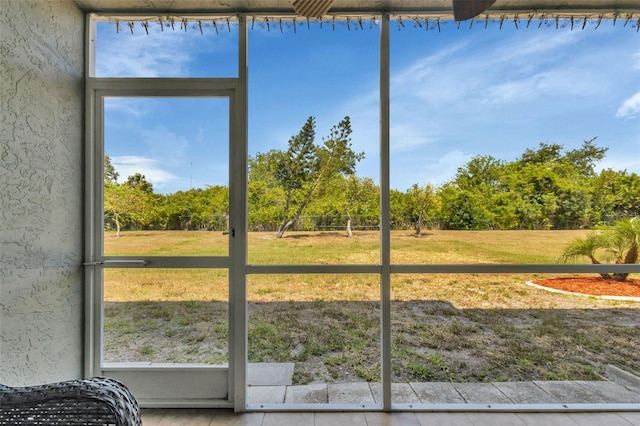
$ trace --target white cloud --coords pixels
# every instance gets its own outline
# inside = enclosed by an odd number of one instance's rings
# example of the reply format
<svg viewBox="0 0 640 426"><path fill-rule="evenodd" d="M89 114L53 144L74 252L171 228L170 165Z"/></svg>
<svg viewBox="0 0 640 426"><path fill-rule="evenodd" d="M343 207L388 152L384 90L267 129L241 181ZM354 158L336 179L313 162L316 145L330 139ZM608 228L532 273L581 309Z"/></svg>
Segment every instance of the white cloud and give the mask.
<svg viewBox="0 0 640 426"><path fill-rule="evenodd" d="M202 23L202 35L197 23L191 22L188 26L188 30L184 31L180 23L176 22L173 31L168 23L164 21L164 29L155 21L149 23L148 35L140 22L135 24L133 35L126 23L120 23L120 29L117 33L115 23L102 22L98 24L96 47L96 74L101 77L181 77L194 76L190 67L197 61L208 57L225 59L220 61L224 66L209 67L206 71L207 76L227 76L233 67L229 68L227 64L229 57L234 61L237 57L236 28L232 27L231 31L220 29L215 31L211 21Z"/></svg>
<svg viewBox="0 0 640 426"><path fill-rule="evenodd" d="M489 87L482 92L486 100L492 103L514 103L532 101L542 97L551 96L557 97L566 96L589 96L602 91L606 84L599 82L600 78L584 70L573 68L551 70L534 74L518 80L499 83Z"/></svg>
<svg viewBox="0 0 640 426"><path fill-rule="evenodd" d="M618 171L626 170L632 172L638 173L640 170L640 153L636 150L635 154L632 150L628 155L606 156L596 167L596 172L600 172L601 170L610 169Z"/></svg>
<svg viewBox="0 0 640 426"><path fill-rule="evenodd" d="M465 105L471 106L483 103L507 103L533 101L549 94L557 98L572 96L589 96L606 92L608 84L607 79L600 70L593 70L592 53L588 52L580 59L568 63L557 59L566 56L565 52L581 41L580 35L565 31L555 33L525 34L518 33L495 43L486 43L480 36L477 40L468 39L451 47L441 49L427 56L420 57L400 71L394 73L392 84L394 102L411 104L415 107L423 109L425 105L430 105L451 114L458 110L464 110Z"/></svg>
<svg viewBox="0 0 640 426"><path fill-rule="evenodd" d="M138 118L147 114L149 110L149 102L148 98L142 101L140 99L132 98L106 98L104 104L105 111L121 113L125 116ZM112 125L115 123L109 123Z"/></svg>
<svg viewBox="0 0 640 426"><path fill-rule="evenodd" d="M434 137L429 135L430 132L422 131L425 129L403 120L397 123L392 120L392 125L390 131L391 145L391 149L395 152L413 151L414 150L424 148L434 142Z"/></svg>
<svg viewBox="0 0 640 426"><path fill-rule="evenodd" d="M429 181L437 185L441 184L453 178L459 167L461 167L470 161L473 156L471 154L467 154L459 150L454 150L449 152L435 161L426 165L426 170L428 170Z"/></svg>
<svg viewBox="0 0 640 426"><path fill-rule="evenodd" d="M453 178L458 168L466 164L473 156L460 150L454 150L441 154L438 152L429 152L423 151L419 154L412 152L399 152L392 150L391 155L391 183L393 188L403 191L415 183L423 184L427 182L437 186L442 184Z"/></svg>
<svg viewBox="0 0 640 426"><path fill-rule="evenodd" d="M399 71L394 74L391 84L400 88L406 85L410 86L416 83L422 82L434 74L438 74L442 64L450 63L455 58L457 53L465 48L470 43L464 42L440 50L428 56L419 58L409 65L404 69Z"/></svg>
<svg viewBox="0 0 640 426"><path fill-rule="evenodd" d="M96 67L97 76L120 77L158 77L187 76L187 67L190 57L185 47L186 35L177 31L168 31L162 35L158 24L150 27L150 35L146 34L142 28L136 28L132 35L126 25L121 24L120 32L116 34L114 26L109 26L98 32Z"/></svg>
<svg viewBox="0 0 640 426"><path fill-rule="evenodd" d="M429 54L413 55L413 60L392 68L391 91L391 129L392 185L400 190L416 182L443 183L454 176L458 168L470 160L473 154L486 153L501 159L520 154L527 143L573 137L580 132L604 134L611 118L605 118L612 105L619 106L615 102L629 77L629 72L622 72L616 59L629 54L630 44L611 41L607 38L585 32L541 29L526 32L522 30L507 37L497 37L483 33L450 44L435 42L432 49L417 49ZM362 90L358 99L349 99L346 105L367 121L371 129L378 126L376 90ZM640 113L640 94L627 101L618 113ZM628 161L623 164L631 170L638 170L638 164ZM595 119L585 122L586 114ZM640 55L633 55L635 67L636 61Z"/></svg>
<svg viewBox="0 0 640 426"><path fill-rule="evenodd" d="M124 181L127 177L136 173L142 173L154 186L154 190L161 192L167 191L172 192L187 185L189 178L185 177L189 172L185 171L186 166L192 172L194 160L199 161L199 157L191 158L191 144L188 138L171 131L162 125L149 129L139 129L136 133L140 143L135 143L128 151L129 153L133 149L137 150L138 155L124 155L111 157L112 164L120 175L119 181Z"/></svg>
<svg viewBox="0 0 640 426"><path fill-rule="evenodd" d="M495 85L484 90L483 95L493 103L506 103L523 102L531 99L536 96L535 87L535 83L536 77L517 81L509 81Z"/></svg>
<svg viewBox="0 0 640 426"><path fill-rule="evenodd" d="M152 157L160 161L164 164L170 166L179 166L185 164L189 155L191 144L187 138L169 130L163 126L159 126L153 129L146 129L141 131L141 135L144 143Z"/></svg>
<svg viewBox="0 0 640 426"><path fill-rule="evenodd" d="M535 33L517 34L502 43L496 45L494 49L484 53L491 62L508 63L512 64L517 63L521 66L536 66L546 61L557 62L557 51L572 46L580 41L580 34L577 32L557 31L553 33L546 32Z"/></svg>
<svg viewBox="0 0 640 426"><path fill-rule="evenodd" d="M161 188L165 185L179 178L173 174L162 168L157 160L151 158L139 156L115 156L110 158L112 164L120 176L119 179L120 182L126 181L127 177L139 173L145 176L146 179L154 185L154 187Z"/></svg>
<svg viewBox="0 0 640 426"><path fill-rule="evenodd" d="M619 108L616 113L616 117L621 118L633 118L640 113L640 92L638 92L633 95L624 101L622 105Z"/></svg>
<svg viewBox="0 0 640 426"><path fill-rule="evenodd" d="M632 56L634 59L634 69L640 69L640 52L637 52L632 55Z"/></svg>

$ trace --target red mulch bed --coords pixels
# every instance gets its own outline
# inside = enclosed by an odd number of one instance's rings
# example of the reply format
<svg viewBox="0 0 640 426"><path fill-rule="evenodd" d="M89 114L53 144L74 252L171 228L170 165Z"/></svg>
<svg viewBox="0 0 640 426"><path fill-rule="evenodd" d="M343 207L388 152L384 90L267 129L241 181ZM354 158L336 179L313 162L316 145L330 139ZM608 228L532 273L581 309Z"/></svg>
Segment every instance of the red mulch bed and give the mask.
<svg viewBox="0 0 640 426"><path fill-rule="evenodd" d="M596 296L625 296L640 297L640 279L636 279L628 278L625 282L620 282L612 280L606 280L599 277L558 277L556 278L542 279L534 281L535 284L547 287L570 292L579 293Z"/></svg>

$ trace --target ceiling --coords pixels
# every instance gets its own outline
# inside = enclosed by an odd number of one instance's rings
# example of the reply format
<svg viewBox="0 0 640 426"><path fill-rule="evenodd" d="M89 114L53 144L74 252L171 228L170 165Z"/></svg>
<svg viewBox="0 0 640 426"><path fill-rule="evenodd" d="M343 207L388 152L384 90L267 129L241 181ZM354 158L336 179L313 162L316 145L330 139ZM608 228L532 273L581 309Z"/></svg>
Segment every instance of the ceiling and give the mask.
<svg viewBox="0 0 640 426"><path fill-rule="evenodd" d="M285 16L293 13L292 0L74 0L86 12L95 12L110 14L167 13L227 14L244 13L268 16ZM497 0L487 12L492 15L542 13L569 15L577 17L587 17L596 15L609 16L640 13L640 0ZM410 15L441 15L445 18L450 17L452 12L451 0L336 0L328 14L348 15L367 14L385 12Z"/></svg>

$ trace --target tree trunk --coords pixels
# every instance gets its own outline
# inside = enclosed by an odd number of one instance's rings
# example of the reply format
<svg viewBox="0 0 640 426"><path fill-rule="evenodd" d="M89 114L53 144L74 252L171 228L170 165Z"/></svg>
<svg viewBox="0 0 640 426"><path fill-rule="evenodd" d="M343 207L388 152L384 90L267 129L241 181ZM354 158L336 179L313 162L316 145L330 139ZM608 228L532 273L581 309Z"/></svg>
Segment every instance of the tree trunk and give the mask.
<svg viewBox="0 0 640 426"><path fill-rule="evenodd" d="M422 212L419 216L415 229L415 237L419 238L420 236L421 238L421 230L423 226L423 217Z"/></svg>
<svg viewBox="0 0 640 426"><path fill-rule="evenodd" d="M287 199L285 208L284 217L283 221L278 230L277 234L277 238L281 238L288 229L294 224L298 221L303 211L309 203L314 191L320 180L318 177L307 193L305 199L299 207L293 218L287 222L288 215L290 203L290 194L287 195Z"/></svg>
<svg viewBox="0 0 640 426"><path fill-rule="evenodd" d="M638 258L638 244L634 241L631 246L627 252L623 264L633 264L637 262ZM627 277L628 277L629 273L613 273L613 279L617 281L626 281Z"/></svg>
<svg viewBox="0 0 640 426"><path fill-rule="evenodd" d="M277 233L277 238L282 238L282 237L286 231L298 221L301 215L304 206L302 206L295 215L295 216L288 221L284 220L283 222L280 226Z"/></svg>
<svg viewBox="0 0 640 426"><path fill-rule="evenodd" d="M352 234L351 226L352 220L351 216L348 211L347 214L347 223L346 227L347 233L347 235L350 239L353 235Z"/></svg>
<svg viewBox="0 0 640 426"><path fill-rule="evenodd" d="M601 278L608 280L612 279L612 275L607 273L600 273ZM589 256L590 260L591 260L592 264L601 264L595 257L591 256Z"/></svg>
<svg viewBox="0 0 640 426"><path fill-rule="evenodd" d="M292 220L288 221L283 221L283 222L279 227L277 233L277 238L282 238L282 237L287 230L296 222L293 218Z"/></svg>
<svg viewBox="0 0 640 426"><path fill-rule="evenodd" d="M624 262L626 264L635 264L638 260L639 252L639 248L637 242L634 241L628 251L625 257Z"/></svg>
<svg viewBox="0 0 640 426"><path fill-rule="evenodd" d="M120 236L120 222L116 213L114 216L114 220L116 224L116 238L119 238Z"/></svg>

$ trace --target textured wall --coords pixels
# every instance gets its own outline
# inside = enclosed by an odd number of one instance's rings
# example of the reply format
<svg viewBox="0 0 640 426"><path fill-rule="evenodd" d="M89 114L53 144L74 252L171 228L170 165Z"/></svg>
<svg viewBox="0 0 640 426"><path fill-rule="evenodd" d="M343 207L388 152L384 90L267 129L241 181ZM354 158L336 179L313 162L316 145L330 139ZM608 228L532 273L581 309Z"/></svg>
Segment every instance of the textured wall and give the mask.
<svg viewBox="0 0 640 426"><path fill-rule="evenodd" d="M0 281L0 382L15 386L48 382L80 377L82 373L82 327L83 304L82 300L83 100L83 46L84 16L71 0L0 0Z"/></svg>

